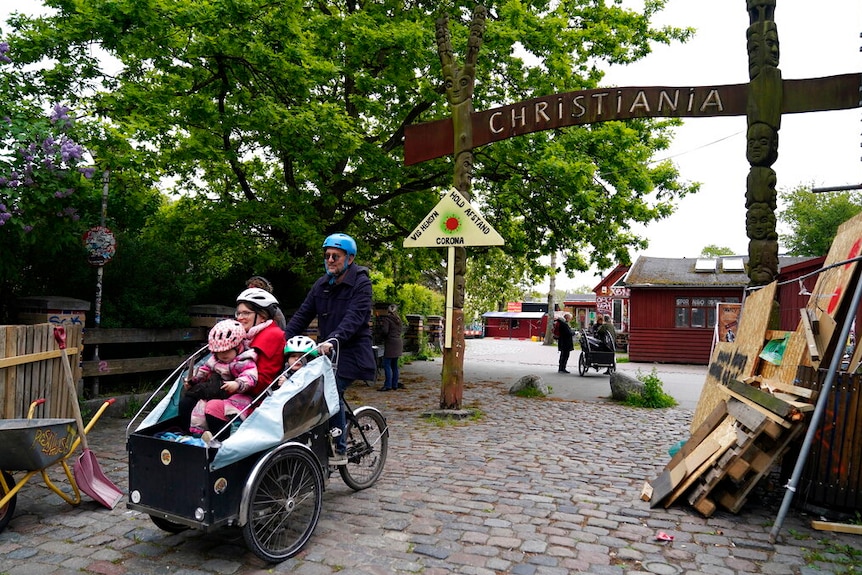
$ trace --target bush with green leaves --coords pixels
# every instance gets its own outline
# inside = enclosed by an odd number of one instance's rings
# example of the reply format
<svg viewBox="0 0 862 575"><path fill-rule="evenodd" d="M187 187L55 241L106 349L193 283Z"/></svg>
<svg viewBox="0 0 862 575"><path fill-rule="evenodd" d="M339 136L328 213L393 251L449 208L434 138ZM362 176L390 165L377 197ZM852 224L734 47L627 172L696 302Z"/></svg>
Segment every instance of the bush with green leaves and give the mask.
<svg viewBox="0 0 862 575"><path fill-rule="evenodd" d="M672 397L664 392L661 379L658 377L656 369L654 367L650 374L645 374L638 369L636 378L644 384L642 393L634 393L630 394L625 404L636 407L661 408L673 407L677 405L677 401Z"/></svg>

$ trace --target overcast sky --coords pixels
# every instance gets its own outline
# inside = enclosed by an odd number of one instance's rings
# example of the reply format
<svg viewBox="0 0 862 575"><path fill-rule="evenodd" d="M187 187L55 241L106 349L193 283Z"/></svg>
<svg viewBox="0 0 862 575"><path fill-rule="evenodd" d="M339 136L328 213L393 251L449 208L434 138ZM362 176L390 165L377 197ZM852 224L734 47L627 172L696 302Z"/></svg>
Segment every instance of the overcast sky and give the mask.
<svg viewBox="0 0 862 575"><path fill-rule="evenodd" d="M703 247L712 244L727 247L739 254L747 254L744 196L749 165L745 157L745 116L689 119L677 131L671 150L656 159L672 158L685 180L702 182L701 192L680 201L678 211L670 218L650 225L643 233L650 240L650 247L638 255L661 257L697 257ZM696 28L695 37L685 45L657 46L652 54L637 64L610 69L603 86L684 86L743 83L748 81L745 31L749 22L744 0L705 2L701 0L670 0L666 9L655 22ZM808 78L862 72L862 37L862 0L778 0L775 14L781 49L779 66L784 79ZM779 158L773 167L777 173L779 191L800 185L831 186L862 184L862 109L783 115L780 133ZM16 10L32 13L42 5L34 0L5 0L0 10L3 21L8 13ZM558 289L569 289L583 285L594 286L599 279L591 273L570 278L557 277Z"/></svg>
<svg viewBox="0 0 862 575"><path fill-rule="evenodd" d="M687 119L684 126L677 130L672 149L658 158L672 157L685 180L702 182L701 192L680 201L679 210L670 218L650 225L646 233L651 245L641 255L660 257L697 257L703 247L712 244L729 248L740 254L747 254L744 196L749 165L745 157L745 116ZM654 53L634 65L609 71L605 84L609 86L734 84L748 82L745 32L749 21L744 0L708 3L690 0L672 0L657 22L697 28L695 38L683 46L656 47ZM784 79L810 78L862 72L860 52L862 25L862 3L858 0L822 0L815 2L778 0L775 16L780 42L780 68ZM773 167L778 175L778 190L795 188L799 185L831 186L862 184L862 111L856 110L783 115L779 136L779 158Z"/></svg>

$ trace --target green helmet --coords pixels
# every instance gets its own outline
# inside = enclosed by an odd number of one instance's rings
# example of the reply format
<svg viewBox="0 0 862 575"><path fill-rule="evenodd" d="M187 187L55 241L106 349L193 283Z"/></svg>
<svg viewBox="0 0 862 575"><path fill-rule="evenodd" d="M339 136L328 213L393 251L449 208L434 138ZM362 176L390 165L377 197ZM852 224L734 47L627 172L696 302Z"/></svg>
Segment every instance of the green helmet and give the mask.
<svg viewBox="0 0 862 575"><path fill-rule="evenodd" d="M315 357L318 355L316 342L307 336L302 335L298 335L287 340L284 350L284 354L287 355L295 353L308 354L309 357Z"/></svg>

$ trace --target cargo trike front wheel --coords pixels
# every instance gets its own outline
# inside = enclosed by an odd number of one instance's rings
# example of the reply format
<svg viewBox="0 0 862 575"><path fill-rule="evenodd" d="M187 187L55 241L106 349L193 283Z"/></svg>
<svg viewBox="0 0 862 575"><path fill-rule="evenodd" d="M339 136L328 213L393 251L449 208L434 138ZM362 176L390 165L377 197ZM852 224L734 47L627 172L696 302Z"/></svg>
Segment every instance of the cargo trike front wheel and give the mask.
<svg viewBox="0 0 862 575"><path fill-rule="evenodd" d="M243 534L248 547L260 558L269 562L280 562L298 553L310 538L317 524L322 506L323 474L319 461L312 451L303 445L295 444L284 444L262 460L252 472L243 503Z"/></svg>

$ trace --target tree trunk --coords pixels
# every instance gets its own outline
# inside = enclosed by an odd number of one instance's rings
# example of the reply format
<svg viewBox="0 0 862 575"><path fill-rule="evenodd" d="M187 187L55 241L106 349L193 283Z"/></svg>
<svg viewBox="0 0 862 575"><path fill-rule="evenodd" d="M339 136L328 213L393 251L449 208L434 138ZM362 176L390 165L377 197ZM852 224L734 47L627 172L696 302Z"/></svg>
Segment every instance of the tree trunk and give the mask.
<svg viewBox="0 0 862 575"><path fill-rule="evenodd" d="M452 348L444 348L443 353L442 383L440 401L440 409L449 410L456 410L461 408L463 396L464 362L465 339L464 334L464 315L462 309L454 309L452 315L453 321Z"/></svg>
<svg viewBox="0 0 862 575"><path fill-rule="evenodd" d="M551 345L554 343L553 336L553 322L555 318L555 289L556 267L556 252L551 254L549 289L547 300L548 304L547 320L544 338L543 345Z"/></svg>

